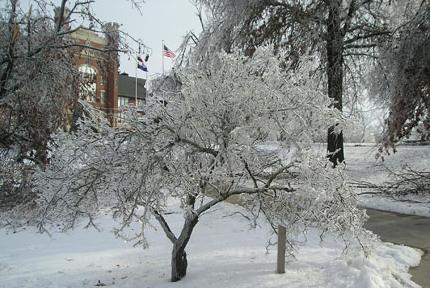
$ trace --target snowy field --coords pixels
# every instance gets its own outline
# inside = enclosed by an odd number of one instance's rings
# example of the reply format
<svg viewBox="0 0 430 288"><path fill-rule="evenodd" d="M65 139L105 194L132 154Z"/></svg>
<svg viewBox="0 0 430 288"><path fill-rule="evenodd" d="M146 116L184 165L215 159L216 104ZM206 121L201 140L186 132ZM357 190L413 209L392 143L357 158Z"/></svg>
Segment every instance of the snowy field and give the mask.
<svg viewBox="0 0 430 288"><path fill-rule="evenodd" d="M377 184L381 184L385 181L390 180L389 175L389 170L398 171L403 167L408 166L417 170L430 171L430 145L400 145L396 147L397 152L390 155L384 155L384 161L374 158L378 151L378 147L373 143L356 144L352 143L345 143L345 152L346 164L345 169L347 174L355 181L365 181ZM430 193L426 196L418 195L414 195L401 198L399 196L394 198L371 195L363 195L358 198L361 206L369 208L405 214L430 217ZM314 144L314 148L321 153L326 153L326 143ZM368 189L357 189L357 193L368 192Z"/></svg>
<svg viewBox="0 0 430 288"><path fill-rule="evenodd" d="M420 287L410 281L409 267L418 265L421 253L411 248L379 242L374 253L366 259L362 256L342 254L343 243L333 239L320 243L318 235L313 233L307 235L307 242L301 247L295 259L289 257L285 274L275 274L276 252L273 247L267 255L265 247L270 236L268 225L262 224L256 229L250 229L249 222L238 214L225 217L242 208L229 204L223 204L204 216L198 224L188 247L188 272L186 278L176 283L169 282L171 245L161 230L148 229L147 235L150 245L149 249L133 248L132 244L115 238L111 232L114 224L109 216L103 216L98 220L102 231L98 232L93 229L77 229L67 234L55 233L51 236L37 234L32 229L13 234L0 229L0 288L114 287L171 288L182 287L187 288L268 287L356 287L360 288ZM383 165L396 169L407 163L414 163L414 168L430 168L429 158L430 146L400 146L397 154L386 158L384 163L375 160L376 147L369 145L360 146L346 145L347 164L346 172L356 179L380 183L387 179L387 172ZM391 211L430 216L429 203L413 204L406 202L396 202L378 197L364 196L359 198L363 206ZM182 216L174 206L169 208L173 213L168 217L177 231L182 224ZM325 144L315 146L317 150L325 151Z"/></svg>
<svg viewBox="0 0 430 288"><path fill-rule="evenodd" d="M375 145L366 145L359 147L352 145L346 145L345 150L347 161L347 170L353 179L375 183L382 183L388 180L389 173L387 168L393 171L398 171L403 167L408 166L417 170L430 171L430 146L411 146L401 145L397 147L397 153L385 156L383 162L374 158L377 151ZM359 197L360 203L364 207L406 214L430 217L430 195L428 192L426 196L418 195L413 195L401 198L396 196L395 199L385 197L365 195ZM367 192L363 190L361 192Z"/></svg>
<svg viewBox="0 0 430 288"><path fill-rule="evenodd" d="M250 229L248 221L238 214L226 217L241 208L230 204L223 204L204 216L197 226L188 247L188 274L182 281L174 283L169 282L171 245L165 237L162 231L149 230L147 236L151 246L147 249L133 248L131 244L114 238L110 231L114 222L107 215L98 220L102 231L78 229L68 234L41 235L29 230L14 234L7 234L0 230L0 288L98 287L103 286L109 287L140 288L228 288L263 287L267 288L304 287L360 287L364 288L401 287L420 287L409 280L408 267L418 265L420 258L420 253L411 248L384 243L379 243L375 252L367 258L342 255L343 245L333 239L321 244L317 235L308 234L308 241L299 251L296 258L288 261L285 274L275 274L276 251L272 249L267 255L265 245L270 236L265 224L254 230ZM168 217L176 229L180 228L182 216L171 206L173 214Z"/></svg>

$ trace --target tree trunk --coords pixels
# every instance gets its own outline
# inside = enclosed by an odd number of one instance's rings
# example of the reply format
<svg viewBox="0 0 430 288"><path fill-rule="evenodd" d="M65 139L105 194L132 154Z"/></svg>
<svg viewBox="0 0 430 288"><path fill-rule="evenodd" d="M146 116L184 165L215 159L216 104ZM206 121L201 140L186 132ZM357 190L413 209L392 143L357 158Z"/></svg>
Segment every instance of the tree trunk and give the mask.
<svg viewBox="0 0 430 288"><path fill-rule="evenodd" d="M341 0L329 0L329 12L327 24L327 41L326 45L327 55L327 66L328 96L335 101L333 106L342 112L343 75L343 32L342 32L340 12L341 8ZM333 126L328 129L327 143L328 157L334 166L344 161L343 140L343 135L342 131L336 131L335 126Z"/></svg>
<svg viewBox="0 0 430 288"><path fill-rule="evenodd" d="M178 248L176 244L174 244L172 253L171 268L171 281L174 282L181 280L182 278L186 276L187 266L187 256L185 251L185 247L179 247Z"/></svg>
<svg viewBox="0 0 430 288"><path fill-rule="evenodd" d="M186 219L180 235L178 239L173 243L172 255L171 264L171 281L174 282L181 280L182 278L186 276L187 268L187 256L185 250L186 246L188 243L195 225L198 223L198 217L199 216L195 215L190 218Z"/></svg>
<svg viewBox="0 0 430 288"><path fill-rule="evenodd" d="M343 133L340 129L340 131L336 131L336 125L335 125L328 128L327 143L328 159L332 162L334 167L338 164L344 162L343 140Z"/></svg>

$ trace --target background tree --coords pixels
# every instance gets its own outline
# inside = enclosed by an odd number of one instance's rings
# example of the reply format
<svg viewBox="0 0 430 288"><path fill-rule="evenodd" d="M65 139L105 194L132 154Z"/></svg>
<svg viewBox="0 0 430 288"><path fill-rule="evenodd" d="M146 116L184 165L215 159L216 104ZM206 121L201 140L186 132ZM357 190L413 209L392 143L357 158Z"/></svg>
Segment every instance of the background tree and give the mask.
<svg viewBox="0 0 430 288"><path fill-rule="evenodd" d="M384 159L384 154L391 151L396 152L396 143L415 134L421 140L429 140L430 118L430 52L428 48L430 44L430 4L428 0L415 2L404 9L394 9L390 21L398 21L398 17L405 23L397 30L392 39L383 46L379 64L371 74L371 91L376 102L386 105L388 111L384 123L380 126L384 128L377 157ZM410 201L411 194L417 197L416 203L429 196L430 179L428 171L423 171L422 167L416 167L415 163L408 163L408 165L398 170L387 169L389 176L384 183L364 183L363 187L389 197L393 197L402 201Z"/></svg>
<svg viewBox="0 0 430 288"><path fill-rule="evenodd" d="M313 55L315 60L319 65L317 71L325 73L321 75L324 85L324 89L333 101L331 105L341 111L344 103L344 79L352 80L356 78L355 71L351 67L357 64L364 57L374 58L381 40L390 35L391 31L386 23L387 10L392 1L352 0L295 1L268 0L254 1L247 0L233 1L220 0L216 1L208 1L202 0L198 2L204 5L207 9L209 17L208 26L203 32L199 46L199 58L213 50L222 49L228 52L237 47L245 50L251 56L256 47L269 43L274 44L274 50L284 61L286 68L293 69L303 55ZM329 128L327 141L328 145L329 159L335 164L344 161L342 130L338 127L334 126Z"/></svg>
<svg viewBox="0 0 430 288"><path fill-rule="evenodd" d="M97 49L77 43L69 36L79 29L81 24L88 24L92 30L103 31L104 23L95 17L90 5L95 1L62 0L56 8L51 1L35 0L29 2L28 9L22 7L18 0L1 1L0 8L0 196L0 208L27 199L27 178L33 165L45 166L48 161L49 147L53 145L52 134L65 126L67 115L78 100L80 87L84 84L74 63L74 57L83 49ZM113 48L99 49L99 53L111 52ZM142 1L130 1L138 8ZM83 21L77 24L76 14ZM119 49L128 48L125 44ZM122 39L121 43L127 43Z"/></svg>
<svg viewBox="0 0 430 288"><path fill-rule="evenodd" d="M1 4L0 17L0 186L0 209L5 209L18 202L29 200L28 187L28 182L31 166L35 164L43 166L47 163L48 155L48 144L51 138L51 134L59 128L64 122L66 107L78 97L77 91L78 81L76 70L72 64L72 54L70 49L59 48L71 43L64 38L66 31L62 30L44 11L43 1L40 1L41 6L23 11L17 0L11 0Z"/></svg>
<svg viewBox="0 0 430 288"><path fill-rule="evenodd" d="M64 122L65 107L77 97L76 69L72 66L72 50L57 48L71 43L64 38L65 31L54 25L56 24L38 9L31 9L24 13L16 0L6 2L5 10L2 10L0 22L4 24L0 29L0 107L1 111L0 122L0 141L2 149L14 147L18 160L27 159L37 163L44 163L47 159L47 147L50 135Z"/></svg>
<svg viewBox="0 0 430 288"><path fill-rule="evenodd" d="M387 103L389 111L386 121L383 142L386 148L391 147L402 138L408 138L413 130L417 131L422 140L429 140L430 118L430 52L428 48L430 44L430 1L421 1L418 10L412 10L405 16L407 23L399 29L392 40L384 48L381 59L381 65L377 66L373 74L373 92L380 101Z"/></svg>
<svg viewBox="0 0 430 288"><path fill-rule="evenodd" d="M15 217L8 222L17 223L17 214L29 212L33 221L42 230L61 220L64 230L73 228L81 217L87 217L90 226L101 209L109 208L121 224L115 232L119 235L134 221L142 222L142 230L136 236L137 244L145 244L144 232L152 217L156 219L173 245L171 280L176 282L185 276L187 268L186 247L199 220L213 206L234 196L242 196L241 201L255 215L264 215L272 225L281 224L287 226L290 242L294 245L294 236L308 227L315 227L321 231L339 234L347 241L354 241L361 236L368 237L361 227L365 219L365 213L357 209L353 192L347 189L341 169L331 169L325 156L320 157L311 149L312 135L329 122L341 121L338 111L328 107L329 99L314 90L314 84L309 77L309 69L305 66L288 75L279 69L279 63L267 49L256 51L253 58L249 59L239 54L217 54L203 71L200 67L191 67L179 73L180 79L167 84L180 83L182 91L168 90L164 84L153 83L152 87L161 87L153 91L145 111L145 117L140 119L131 111L123 126L114 129L102 121L83 120L78 131L72 134L62 133L57 136L59 145L47 170L36 175L40 195L31 209L22 205L9 213ZM184 212L184 224L177 234L169 225L167 205L173 197ZM271 131L284 132L288 137L274 146L267 145ZM310 116L314 121L305 121Z"/></svg>

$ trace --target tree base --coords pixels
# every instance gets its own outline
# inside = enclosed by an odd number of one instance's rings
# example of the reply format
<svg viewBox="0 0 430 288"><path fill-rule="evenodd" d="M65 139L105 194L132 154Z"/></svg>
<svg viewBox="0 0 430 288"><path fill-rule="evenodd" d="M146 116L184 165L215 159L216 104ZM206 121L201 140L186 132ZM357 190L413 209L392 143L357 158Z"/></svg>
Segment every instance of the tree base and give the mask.
<svg viewBox="0 0 430 288"><path fill-rule="evenodd" d="M339 164L344 162L345 161L344 157L343 140L343 133L342 131L338 132L335 131L336 127L337 126L332 126L328 128L327 144L327 148L328 154L327 156L332 163L333 163L333 167L335 167Z"/></svg>
<svg viewBox="0 0 430 288"><path fill-rule="evenodd" d="M187 266L187 256L185 251L184 250L180 251L175 250L174 248L172 255L172 264L171 262L172 267L171 282L176 282L180 280L186 276Z"/></svg>

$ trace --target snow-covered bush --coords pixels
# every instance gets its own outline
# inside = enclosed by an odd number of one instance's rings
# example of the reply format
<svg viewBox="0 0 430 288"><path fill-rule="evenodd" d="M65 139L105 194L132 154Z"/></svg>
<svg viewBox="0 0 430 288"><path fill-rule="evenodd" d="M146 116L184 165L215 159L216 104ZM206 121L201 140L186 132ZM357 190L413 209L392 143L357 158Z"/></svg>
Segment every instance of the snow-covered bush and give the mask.
<svg viewBox="0 0 430 288"><path fill-rule="evenodd" d="M142 222L142 230L136 236L137 243L145 244L144 231L152 217L156 219L173 245L172 260L172 281L179 280L186 275L187 261L185 249L193 231L201 216L213 206L235 195L242 196L243 204L255 215L264 215L273 225L282 224L287 226L291 235L310 227L343 235L346 240L365 235L361 227L366 214L356 208L353 194L346 188L344 176L339 169L332 169L326 157L318 157L310 146L313 133L341 120L337 111L328 107L329 99L316 91L305 66L290 76L280 71L278 62L267 49L259 49L251 59L236 53L215 55L204 71L193 67L178 71L180 91L166 91L162 85L153 85L152 99L148 99L144 118L139 118L131 110L122 127L112 128L106 123L82 119L79 130L74 134L60 133L55 141L60 144L45 172L41 170L35 178L40 196L38 200L40 215L34 219L41 229L48 228L50 224L61 222L66 230L74 227L81 216L89 218L89 224L94 224L93 219L102 210L110 209L121 224L115 232L123 236L130 233L126 228L134 221ZM171 197L178 199L184 212L184 223L179 235L174 233L167 222L167 202ZM272 131L283 135L280 141L270 143Z"/></svg>

